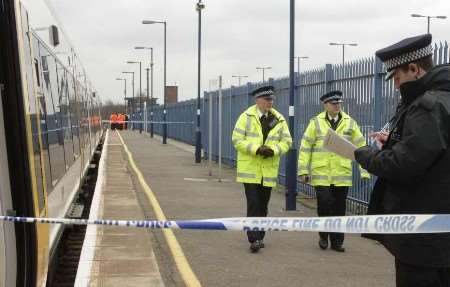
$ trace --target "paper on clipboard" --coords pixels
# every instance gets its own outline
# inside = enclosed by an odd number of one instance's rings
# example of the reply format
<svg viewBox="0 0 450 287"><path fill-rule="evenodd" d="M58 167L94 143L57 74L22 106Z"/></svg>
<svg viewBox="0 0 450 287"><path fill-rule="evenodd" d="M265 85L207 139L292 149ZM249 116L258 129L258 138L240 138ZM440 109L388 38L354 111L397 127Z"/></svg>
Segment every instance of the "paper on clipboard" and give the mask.
<svg viewBox="0 0 450 287"><path fill-rule="evenodd" d="M354 153L354 152L357 148L357 147L347 140L338 134L333 130L332 129L328 129L328 131L324 139L324 147L330 151L348 159L355 160Z"/></svg>

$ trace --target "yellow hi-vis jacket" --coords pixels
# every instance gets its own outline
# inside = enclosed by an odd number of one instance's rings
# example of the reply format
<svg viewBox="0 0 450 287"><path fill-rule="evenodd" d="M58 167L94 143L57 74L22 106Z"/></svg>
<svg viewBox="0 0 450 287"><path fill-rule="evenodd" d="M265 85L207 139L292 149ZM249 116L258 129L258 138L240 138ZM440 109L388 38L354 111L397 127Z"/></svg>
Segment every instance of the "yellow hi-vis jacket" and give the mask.
<svg viewBox="0 0 450 287"><path fill-rule="evenodd" d="M309 124L302 138L298 162L298 175L311 175L311 184L314 186L328 186L332 185L339 186L352 186L352 163L350 159L347 159L330 152L323 147L323 140L328 130L331 126L326 118L327 114L325 111L311 119ZM366 142L356 122L350 116L343 112L341 112L342 117L337 127L336 132L351 142L358 147L365 146ZM364 178L370 178L369 173L360 167L361 176Z"/></svg>
<svg viewBox="0 0 450 287"><path fill-rule="evenodd" d="M288 151L292 143L292 139L286 122L283 116L273 108L270 111L278 121L276 123L269 132L265 142L263 142L263 136L262 129L256 104L241 114L236 123L232 135L232 141L234 146L237 151L237 182L263 184L263 186L272 187L276 186L278 175L280 156ZM274 152L274 157L264 158L260 155L256 155L256 151L263 145L270 147Z"/></svg>

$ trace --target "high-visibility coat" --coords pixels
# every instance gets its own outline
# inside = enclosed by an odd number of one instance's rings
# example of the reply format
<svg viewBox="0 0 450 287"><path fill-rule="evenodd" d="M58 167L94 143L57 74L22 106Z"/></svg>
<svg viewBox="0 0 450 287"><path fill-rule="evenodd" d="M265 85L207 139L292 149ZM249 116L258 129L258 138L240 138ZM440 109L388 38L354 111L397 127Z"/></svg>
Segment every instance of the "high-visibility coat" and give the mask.
<svg viewBox="0 0 450 287"><path fill-rule="evenodd" d="M125 120L125 116L122 114L118 114L117 118L117 122L119 125L123 125Z"/></svg>
<svg viewBox="0 0 450 287"><path fill-rule="evenodd" d="M113 124L117 123L118 117L116 114L111 114L110 119L110 123Z"/></svg>
<svg viewBox="0 0 450 287"><path fill-rule="evenodd" d="M327 118L327 113L324 111L311 119L307 128L302 138L298 161L298 175L311 175L311 184L314 186L328 186L332 185L339 186L352 186L352 161L327 150L323 146L323 140L328 130L331 126ZM366 146L366 142L356 122L348 114L341 112L342 117L337 126L336 132L348 140L358 147ZM360 167L361 175L364 178L370 178L369 173Z"/></svg>
<svg viewBox="0 0 450 287"><path fill-rule="evenodd" d="M276 186L278 175L280 156L288 151L292 143L292 139L286 122L283 116L273 108L269 111L274 115L273 127L269 132L264 143L263 140L263 133L256 104L241 114L236 123L232 135L232 141L234 146L237 151L237 182L263 184L263 186L272 187ZM257 150L263 145L270 147L274 152L274 156L267 158L256 154Z"/></svg>

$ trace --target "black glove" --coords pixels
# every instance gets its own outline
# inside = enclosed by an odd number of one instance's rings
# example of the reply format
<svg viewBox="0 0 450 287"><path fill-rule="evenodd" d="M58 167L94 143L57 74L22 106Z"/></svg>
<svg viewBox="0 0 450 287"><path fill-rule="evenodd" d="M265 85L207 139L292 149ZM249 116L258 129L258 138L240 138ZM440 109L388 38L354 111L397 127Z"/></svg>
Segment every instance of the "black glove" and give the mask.
<svg viewBox="0 0 450 287"><path fill-rule="evenodd" d="M263 145L257 150L256 154L263 156L265 158L273 157L274 155L274 151L269 147Z"/></svg>

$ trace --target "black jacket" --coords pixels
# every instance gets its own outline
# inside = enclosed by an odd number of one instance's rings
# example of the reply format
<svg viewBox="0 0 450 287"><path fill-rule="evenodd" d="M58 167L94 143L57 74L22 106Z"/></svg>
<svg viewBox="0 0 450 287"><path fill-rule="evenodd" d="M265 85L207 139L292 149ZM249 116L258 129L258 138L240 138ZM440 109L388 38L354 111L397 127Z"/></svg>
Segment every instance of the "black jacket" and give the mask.
<svg viewBox="0 0 450 287"><path fill-rule="evenodd" d="M356 160L362 167L378 177L371 196L368 210L368 214L450 214L450 150L449 146L450 124L450 65L442 65L432 69L421 78L417 80L403 84L400 88L402 96L402 103L392 121L392 128L387 142L381 151L368 147L359 148L355 152ZM410 264L433 267L450 267L450 233L442 234L381 235L367 235L367 237L378 240L399 260Z"/></svg>

